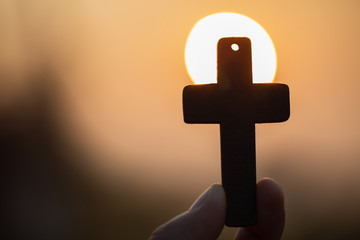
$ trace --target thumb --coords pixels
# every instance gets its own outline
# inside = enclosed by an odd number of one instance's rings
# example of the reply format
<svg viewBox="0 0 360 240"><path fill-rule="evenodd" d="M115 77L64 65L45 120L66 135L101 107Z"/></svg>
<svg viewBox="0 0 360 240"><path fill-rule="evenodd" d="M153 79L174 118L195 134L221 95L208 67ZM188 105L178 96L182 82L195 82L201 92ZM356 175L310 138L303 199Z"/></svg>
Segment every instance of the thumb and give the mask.
<svg viewBox="0 0 360 240"><path fill-rule="evenodd" d="M226 204L225 194L222 185L215 184L204 192L195 202L191 207L190 210L179 215L161 226L154 231L150 238L151 240L172 239L195 239L202 240L217 239L223 229L225 218Z"/></svg>

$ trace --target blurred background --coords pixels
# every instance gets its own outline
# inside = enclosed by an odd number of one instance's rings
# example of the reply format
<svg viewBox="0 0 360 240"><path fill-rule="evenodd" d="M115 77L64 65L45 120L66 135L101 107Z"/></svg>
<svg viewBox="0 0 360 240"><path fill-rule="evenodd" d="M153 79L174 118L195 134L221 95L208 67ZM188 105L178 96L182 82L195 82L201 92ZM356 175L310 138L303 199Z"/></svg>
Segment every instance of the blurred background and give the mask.
<svg viewBox="0 0 360 240"><path fill-rule="evenodd" d="M220 182L220 159L219 130L217 125L185 125L182 114L182 88L192 83L186 71L184 60L184 50L187 37L196 22L207 15L219 12L236 12L250 17L262 25L270 35L277 51L278 67L275 82L289 84L291 97L291 117L286 123L256 125L258 177L272 177L282 185L285 193L287 217L283 239L358 239L360 235L360 183L359 179L360 161L360 93L360 2L356 0L328 1L281 1L188 0L176 1L155 0L151 1L77 0L48 1L0 0L0 127L2 204L1 209L5 220L3 236L11 234L12 238L24 236L40 239L146 239L154 228L188 208L201 192L215 182ZM226 227L219 239L231 239L235 230Z"/></svg>

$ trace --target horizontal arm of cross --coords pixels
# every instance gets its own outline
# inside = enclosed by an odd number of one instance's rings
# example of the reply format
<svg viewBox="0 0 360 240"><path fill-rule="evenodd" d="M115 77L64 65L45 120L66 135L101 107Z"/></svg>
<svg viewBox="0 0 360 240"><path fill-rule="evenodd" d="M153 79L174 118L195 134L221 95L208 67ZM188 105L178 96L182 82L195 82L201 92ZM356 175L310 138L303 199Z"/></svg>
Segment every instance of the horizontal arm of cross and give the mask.
<svg viewBox="0 0 360 240"><path fill-rule="evenodd" d="M263 84L251 84L249 88L244 91L238 88L228 89L218 84L192 85L186 86L183 91L183 99L184 121L187 123L222 123L230 121L233 122L266 123L286 121L289 117L290 113L289 98L289 89L287 85L275 83L267 83Z"/></svg>

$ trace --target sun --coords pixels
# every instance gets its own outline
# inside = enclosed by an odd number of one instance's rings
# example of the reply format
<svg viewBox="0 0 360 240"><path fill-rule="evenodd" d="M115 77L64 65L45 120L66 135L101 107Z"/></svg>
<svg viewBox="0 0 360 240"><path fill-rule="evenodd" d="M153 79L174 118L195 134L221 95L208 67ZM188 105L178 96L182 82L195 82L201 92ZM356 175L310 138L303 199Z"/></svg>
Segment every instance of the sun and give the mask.
<svg viewBox="0 0 360 240"><path fill-rule="evenodd" d="M255 21L243 15L234 13L218 13L206 17L198 21L191 31L186 43L185 52L185 61L188 72L193 81L197 84L216 83L217 79L216 47L219 39L225 37L247 37L252 41L253 80L254 83L268 83L273 81L276 73L277 62L275 48L273 43L270 37L264 29Z"/></svg>

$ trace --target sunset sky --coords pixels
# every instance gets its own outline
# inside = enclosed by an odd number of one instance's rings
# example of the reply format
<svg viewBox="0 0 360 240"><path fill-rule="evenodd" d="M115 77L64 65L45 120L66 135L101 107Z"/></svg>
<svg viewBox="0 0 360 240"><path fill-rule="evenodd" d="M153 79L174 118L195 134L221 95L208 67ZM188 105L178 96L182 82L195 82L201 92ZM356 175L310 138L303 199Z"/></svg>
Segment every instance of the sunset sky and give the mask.
<svg viewBox="0 0 360 240"><path fill-rule="evenodd" d="M11 106L34 88L30 76L50 68L56 80L59 102L56 110L60 129L64 136L92 157L79 159L72 163L105 191L102 195L117 193L122 197L139 205L139 211L127 212L125 216L142 219L142 225L120 230L119 236L128 236L129 232L138 229L139 237L144 238L159 224L186 209L199 194L214 182L220 182L220 148L219 127L215 125L188 125L183 122L182 107L182 90L185 85L193 84L187 73L184 60L185 42L194 24L203 17L217 12L231 12L243 14L255 20L268 32L275 46L278 63L275 82L287 84L290 88L291 117L286 123L256 125L257 167L258 177L273 177L283 186L286 200L287 220L284 239L319 239L314 236L325 236L329 239L342 239L336 234L349 233L349 239L359 233L357 226L360 219L360 184L358 180L360 168L360 93L360 2L356 0L330 1L275 1L192 0L172 1L158 0L150 1L78 0L53 1L37 0L33 1L1 0L0 5L0 110ZM232 230L226 229L222 236L227 239Z"/></svg>

